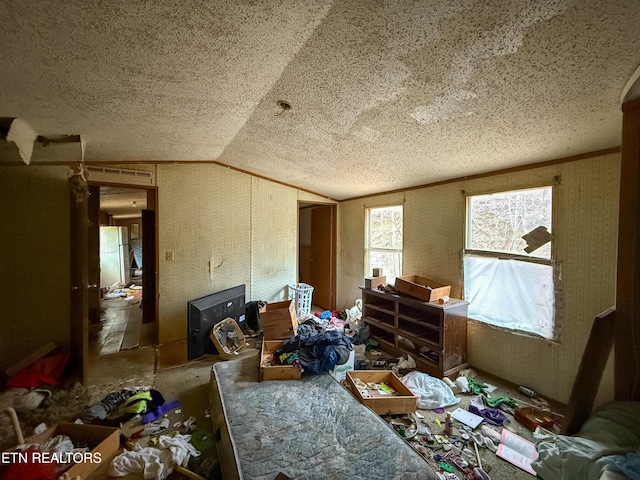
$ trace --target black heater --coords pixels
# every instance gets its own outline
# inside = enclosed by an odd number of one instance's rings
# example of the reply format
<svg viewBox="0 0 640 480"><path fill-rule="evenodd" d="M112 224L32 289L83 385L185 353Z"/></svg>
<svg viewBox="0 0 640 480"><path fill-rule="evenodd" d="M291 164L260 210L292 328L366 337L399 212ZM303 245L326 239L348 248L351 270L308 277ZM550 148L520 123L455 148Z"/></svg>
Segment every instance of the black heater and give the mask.
<svg viewBox="0 0 640 480"><path fill-rule="evenodd" d="M244 321L245 311L245 284L234 287L192 300L187 303L188 311L188 361L206 354L217 354L218 351L209 337L211 330L215 324L228 317L232 318L240 324Z"/></svg>

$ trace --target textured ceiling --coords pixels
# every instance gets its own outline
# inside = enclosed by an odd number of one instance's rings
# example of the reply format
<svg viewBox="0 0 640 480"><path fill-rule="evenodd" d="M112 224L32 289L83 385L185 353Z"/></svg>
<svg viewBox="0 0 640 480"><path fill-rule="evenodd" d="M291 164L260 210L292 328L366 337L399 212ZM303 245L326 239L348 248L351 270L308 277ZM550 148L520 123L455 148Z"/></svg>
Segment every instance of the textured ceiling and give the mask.
<svg viewBox="0 0 640 480"><path fill-rule="evenodd" d="M0 117L23 117L39 135L80 134L86 143L85 161L215 161L339 199L406 187L619 146L621 133L620 95L640 61L640 3L636 0L532 0L390 1L270 0L98 1L76 0L39 1L4 0L0 28L3 53L0 58ZM277 101L286 100L292 108L283 112ZM45 162L40 155L32 163Z"/></svg>
<svg viewBox="0 0 640 480"><path fill-rule="evenodd" d="M141 210L147 209L147 197L146 190L138 188L117 187L109 186L100 186L100 210L105 212L110 215L115 219L137 218L142 216Z"/></svg>

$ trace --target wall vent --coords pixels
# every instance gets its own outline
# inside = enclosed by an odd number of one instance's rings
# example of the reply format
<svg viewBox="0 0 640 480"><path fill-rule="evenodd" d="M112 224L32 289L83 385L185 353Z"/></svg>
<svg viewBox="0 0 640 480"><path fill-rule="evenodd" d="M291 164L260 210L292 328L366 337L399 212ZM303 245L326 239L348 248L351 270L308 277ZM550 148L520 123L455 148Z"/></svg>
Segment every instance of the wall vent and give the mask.
<svg viewBox="0 0 640 480"><path fill-rule="evenodd" d="M153 171L127 169L115 167L94 166L88 165L86 169L89 181L105 182L112 183L119 183L150 186L155 186L155 176Z"/></svg>

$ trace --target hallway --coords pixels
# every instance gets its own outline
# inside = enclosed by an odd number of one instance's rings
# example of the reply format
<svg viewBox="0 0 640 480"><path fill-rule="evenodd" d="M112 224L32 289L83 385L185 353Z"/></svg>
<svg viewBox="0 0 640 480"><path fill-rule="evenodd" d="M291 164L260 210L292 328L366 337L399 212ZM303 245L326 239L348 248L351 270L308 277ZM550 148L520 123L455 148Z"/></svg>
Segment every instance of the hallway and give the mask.
<svg viewBox="0 0 640 480"><path fill-rule="evenodd" d="M151 323L143 324L142 319L142 286L132 285L128 288L113 289L102 298L100 302L101 311L100 316L100 322L90 325L89 352L90 357L106 355L153 344L155 324Z"/></svg>

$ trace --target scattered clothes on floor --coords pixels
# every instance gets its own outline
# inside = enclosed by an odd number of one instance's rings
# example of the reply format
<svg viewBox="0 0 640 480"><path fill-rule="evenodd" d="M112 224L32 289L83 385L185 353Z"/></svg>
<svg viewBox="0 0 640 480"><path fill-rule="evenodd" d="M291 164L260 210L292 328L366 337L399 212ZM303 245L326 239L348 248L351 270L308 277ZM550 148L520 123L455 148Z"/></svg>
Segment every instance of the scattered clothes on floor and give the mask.
<svg viewBox="0 0 640 480"><path fill-rule="evenodd" d="M290 339L283 342L283 348L278 350L278 354L289 352L297 350L299 363L305 373L314 375L329 371L334 369L336 365L342 365L347 362L352 349L351 342L344 332L337 330L320 331L316 330L309 330L308 334L298 335Z"/></svg>
<svg viewBox="0 0 640 480"><path fill-rule="evenodd" d="M85 446L76 446L68 435L56 435L45 441L28 443L20 446L8 454L7 459L16 457L20 459L9 464L4 469L0 469L0 479L13 479L54 480L75 464L86 460L85 454L91 450ZM42 461L45 453L47 461ZM1 466L9 462L1 462Z"/></svg>
<svg viewBox="0 0 640 480"><path fill-rule="evenodd" d="M467 378L469 389L470 392L477 395L480 394L487 394L487 389L488 385L484 383L478 381L473 378Z"/></svg>
<svg viewBox="0 0 640 480"><path fill-rule="evenodd" d="M14 408L17 412L25 412L35 410L41 405L45 398L49 397L52 393L50 389L44 388L39 388L31 390L24 388L10 388L0 393L0 412L4 411L6 408L10 407Z"/></svg>
<svg viewBox="0 0 640 480"><path fill-rule="evenodd" d="M163 415L174 409L178 408L180 405L180 400L176 400L163 404L149 408L145 414L142 417L141 423L144 424L154 421L158 419Z"/></svg>
<svg viewBox="0 0 640 480"><path fill-rule="evenodd" d="M176 465L186 467L190 458L199 456L200 452L190 443L191 435L184 435L178 434L174 436L161 435L158 439L158 447L142 447L137 443L133 450L123 452L112 460L109 470L109 476L123 477L131 473L143 473L144 479L165 479L172 473Z"/></svg>
<svg viewBox="0 0 640 480"><path fill-rule="evenodd" d="M145 427L133 433L130 437L132 439L137 439L143 437L149 436L156 435L162 432L168 428L170 424L169 420L167 418L163 418L146 424Z"/></svg>
<svg viewBox="0 0 640 480"><path fill-rule="evenodd" d="M15 388L27 388L31 389L40 387L44 385L57 385L62 377L65 368L70 357L70 353L65 352L36 360L27 367L19 371L8 381L7 386Z"/></svg>
<svg viewBox="0 0 640 480"><path fill-rule="evenodd" d="M95 419L105 420L111 412L118 408L120 404L136 393L138 389L125 388L119 391L110 393L101 400L98 404L89 406L84 409L81 415L81 419L86 423L92 423Z"/></svg>
<svg viewBox="0 0 640 480"><path fill-rule="evenodd" d="M266 366L283 365L293 365L301 368L303 372L314 375L333 370L338 365L343 365L348 362L352 348L351 341L342 330L327 330L322 326L312 323L304 323L298 326L298 334L283 342L283 347L275 352L262 363Z"/></svg>
<svg viewBox="0 0 640 480"><path fill-rule="evenodd" d="M484 421L490 425L499 426L503 426L507 419L504 413L500 409L485 406L484 401L484 395L477 395L471 402L468 407L469 412L482 417Z"/></svg>
<svg viewBox="0 0 640 480"><path fill-rule="evenodd" d="M279 363L283 365L293 365L298 359L298 351L293 351L295 352L285 352L279 355L278 358Z"/></svg>
<svg viewBox="0 0 640 480"><path fill-rule="evenodd" d="M165 404L165 399L159 391L145 387L137 387L135 388L126 388L116 392L113 392L104 397L98 404L89 406L84 409L80 417L84 423L88 423L117 426L121 423L131 418L136 415L143 415L153 411Z"/></svg>
<svg viewBox="0 0 640 480"><path fill-rule="evenodd" d="M162 395L156 390L151 389L138 392L136 393L124 401L118 408L118 413L123 416L130 414L132 416L136 414L143 414L152 410L158 406L163 405L165 401Z"/></svg>

